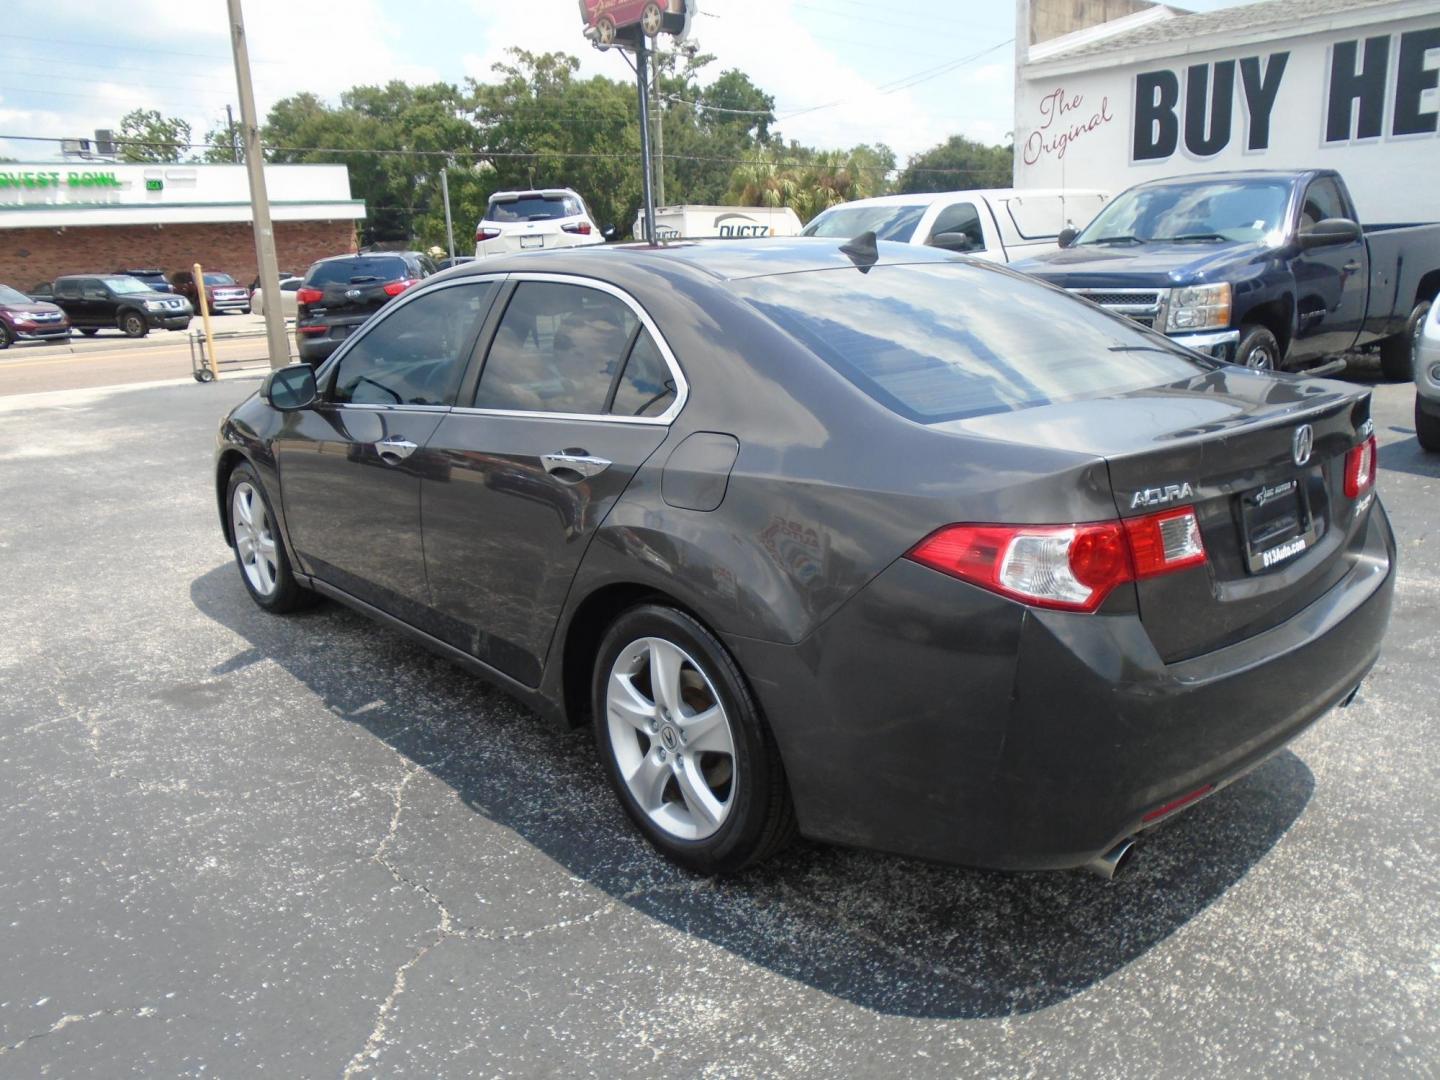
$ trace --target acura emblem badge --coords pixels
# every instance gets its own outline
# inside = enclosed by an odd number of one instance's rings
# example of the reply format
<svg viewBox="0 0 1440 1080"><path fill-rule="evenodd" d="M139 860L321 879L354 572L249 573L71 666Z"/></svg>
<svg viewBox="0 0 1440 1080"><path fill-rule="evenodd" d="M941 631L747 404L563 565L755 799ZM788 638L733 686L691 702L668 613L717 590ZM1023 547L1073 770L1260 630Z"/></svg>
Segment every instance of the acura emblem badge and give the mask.
<svg viewBox="0 0 1440 1080"><path fill-rule="evenodd" d="M1312 454L1314 438L1313 428L1308 424L1302 424L1295 430L1292 440L1292 455L1295 465L1302 467L1307 464Z"/></svg>

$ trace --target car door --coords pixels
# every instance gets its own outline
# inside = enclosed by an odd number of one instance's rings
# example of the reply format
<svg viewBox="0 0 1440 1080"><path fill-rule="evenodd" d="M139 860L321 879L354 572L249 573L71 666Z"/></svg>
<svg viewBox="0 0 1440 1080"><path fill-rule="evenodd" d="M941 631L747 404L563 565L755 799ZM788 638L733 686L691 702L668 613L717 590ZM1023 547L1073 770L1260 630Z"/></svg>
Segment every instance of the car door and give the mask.
<svg viewBox="0 0 1440 1080"><path fill-rule="evenodd" d="M1296 284L1296 333L1289 353L1290 359L1303 359L1345 352L1353 345L1364 323L1368 287L1367 254L1363 238L1359 237L1350 242L1301 250L1291 262ZM1298 230L1330 218L1353 218L1353 214L1334 177L1322 176L1310 181L1300 204Z"/></svg>
<svg viewBox="0 0 1440 1080"><path fill-rule="evenodd" d="M78 327L88 327L94 325L89 316L85 302L82 297L81 280L76 278L58 279L52 288L55 301L66 313L72 324Z"/></svg>
<svg viewBox="0 0 1440 1080"><path fill-rule="evenodd" d="M320 397L312 408L284 414L283 428L274 440L288 534L302 569L339 589L425 629L428 600L420 525L420 457L416 457L450 408L498 283L463 280L418 292L382 312L319 372Z"/></svg>
<svg viewBox="0 0 1440 1080"><path fill-rule="evenodd" d="M446 628L442 638L528 686L537 685L564 600L589 540L639 468L661 443L686 394L684 377L658 330L634 299L614 287L588 279L528 274L512 276L485 354L473 400L445 416L427 448L428 464L421 485L422 520L432 601Z"/></svg>

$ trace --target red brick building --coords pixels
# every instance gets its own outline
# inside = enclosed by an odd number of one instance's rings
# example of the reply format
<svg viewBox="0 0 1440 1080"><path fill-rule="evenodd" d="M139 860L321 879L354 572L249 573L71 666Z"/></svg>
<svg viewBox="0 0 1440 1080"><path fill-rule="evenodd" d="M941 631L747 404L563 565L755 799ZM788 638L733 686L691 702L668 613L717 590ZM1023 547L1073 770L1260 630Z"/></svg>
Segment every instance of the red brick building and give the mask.
<svg viewBox="0 0 1440 1080"><path fill-rule="evenodd" d="M247 181L243 165L124 165L60 163L0 164L0 282L24 291L62 274L108 272L123 268L158 267L170 272L200 263L207 269L226 272L248 285L258 274ZM356 249L356 222L365 215L364 202L351 199L347 169L339 165L280 165L265 168L280 270L301 273L316 259Z"/></svg>

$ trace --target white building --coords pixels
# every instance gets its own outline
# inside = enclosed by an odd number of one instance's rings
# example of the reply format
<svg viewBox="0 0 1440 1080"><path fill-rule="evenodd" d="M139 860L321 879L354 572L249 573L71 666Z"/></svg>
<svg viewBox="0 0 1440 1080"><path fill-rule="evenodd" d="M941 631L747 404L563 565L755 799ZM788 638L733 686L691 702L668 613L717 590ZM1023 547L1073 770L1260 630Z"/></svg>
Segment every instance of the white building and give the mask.
<svg viewBox="0 0 1440 1080"><path fill-rule="evenodd" d="M1365 224L1440 221L1440 4L1435 0L1269 0L1203 14L1132 0L1018 0L1015 117L1015 186L1103 188L1115 193L1146 179L1216 170L1334 168L1346 178Z"/></svg>

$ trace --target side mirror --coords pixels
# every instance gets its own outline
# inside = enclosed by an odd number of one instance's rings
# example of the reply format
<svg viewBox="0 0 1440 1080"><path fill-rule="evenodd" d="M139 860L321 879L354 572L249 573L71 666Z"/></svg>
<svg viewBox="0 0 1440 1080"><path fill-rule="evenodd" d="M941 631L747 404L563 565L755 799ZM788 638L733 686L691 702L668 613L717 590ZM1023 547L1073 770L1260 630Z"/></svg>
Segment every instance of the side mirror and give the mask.
<svg viewBox="0 0 1440 1080"><path fill-rule="evenodd" d="M1061 230L1057 237L1057 244L1062 249L1068 248L1072 246L1078 234L1078 230L1072 227L1068 226Z"/></svg>
<svg viewBox="0 0 1440 1080"><path fill-rule="evenodd" d="M946 232L933 235L929 242L930 246L956 252L967 252L977 249L972 237L962 232Z"/></svg>
<svg viewBox="0 0 1440 1080"><path fill-rule="evenodd" d="M605 226L601 230L601 236L608 242L613 242L616 238L618 234L617 226L610 224Z"/></svg>
<svg viewBox="0 0 1440 1080"><path fill-rule="evenodd" d="M317 395L317 388L314 369L308 364L301 362L274 371L263 380L260 392L261 400L281 411L297 411L308 407L314 403Z"/></svg>
<svg viewBox="0 0 1440 1080"><path fill-rule="evenodd" d="M1353 220L1342 218L1327 218L1310 226L1301 228L1297 234L1297 239L1302 249L1307 249L1352 243L1361 240L1362 232L1360 225Z"/></svg>

